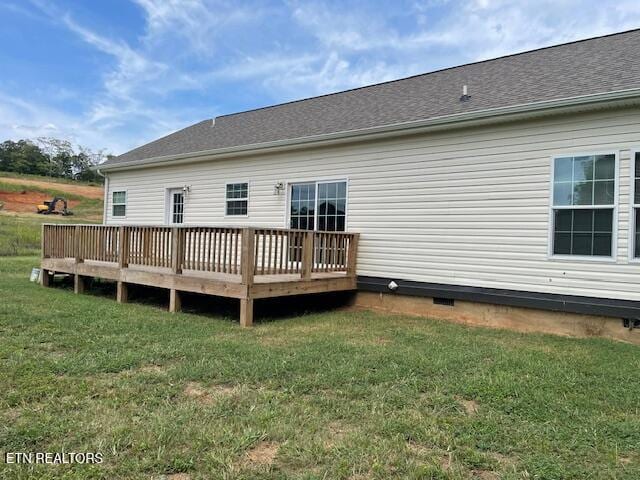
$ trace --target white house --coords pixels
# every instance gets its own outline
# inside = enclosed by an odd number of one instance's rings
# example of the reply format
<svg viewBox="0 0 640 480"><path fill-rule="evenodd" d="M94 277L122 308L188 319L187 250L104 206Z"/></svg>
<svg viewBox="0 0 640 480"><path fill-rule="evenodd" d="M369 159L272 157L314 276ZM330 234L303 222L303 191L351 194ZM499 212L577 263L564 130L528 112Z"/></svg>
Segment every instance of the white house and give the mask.
<svg viewBox="0 0 640 480"><path fill-rule="evenodd" d="M472 302L616 317L616 326L622 329L621 319L640 319L640 29L479 62L361 88L208 119L112 159L99 168L106 178L105 225L149 225L168 224L275 227L360 232L357 273L359 290L437 299L437 303Z"/></svg>

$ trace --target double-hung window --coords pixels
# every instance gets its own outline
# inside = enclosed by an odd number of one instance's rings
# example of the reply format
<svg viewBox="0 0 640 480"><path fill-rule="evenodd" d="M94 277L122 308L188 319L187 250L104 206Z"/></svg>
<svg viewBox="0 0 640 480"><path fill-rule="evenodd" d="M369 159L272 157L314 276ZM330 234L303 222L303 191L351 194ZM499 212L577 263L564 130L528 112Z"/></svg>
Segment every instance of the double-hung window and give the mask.
<svg viewBox="0 0 640 480"><path fill-rule="evenodd" d="M552 241L552 254L560 256L613 257L614 225L616 202L616 175L617 163L615 154L603 154L601 155L584 155L556 157L553 161Z"/></svg>
<svg viewBox="0 0 640 480"><path fill-rule="evenodd" d="M112 217L126 217L126 191L114 191L112 194Z"/></svg>
<svg viewBox="0 0 640 480"><path fill-rule="evenodd" d="M226 216L246 216L248 212L248 183L231 183L226 185Z"/></svg>
<svg viewBox="0 0 640 480"><path fill-rule="evenodd" d="M634 153L634 158L632 158L633 165L632 169L633 173L633 195L632 200L633 210L632 214L633 216L632 220L634 225L633 232L633 259L640 259L640 151Z"/></svg>

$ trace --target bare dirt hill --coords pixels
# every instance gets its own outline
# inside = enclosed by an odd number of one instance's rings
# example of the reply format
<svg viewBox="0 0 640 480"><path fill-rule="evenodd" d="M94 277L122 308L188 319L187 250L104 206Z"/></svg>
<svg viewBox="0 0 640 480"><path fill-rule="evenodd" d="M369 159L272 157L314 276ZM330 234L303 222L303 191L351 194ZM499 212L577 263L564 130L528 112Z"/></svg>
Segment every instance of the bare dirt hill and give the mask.
<svg viewBox="0 0 640 480"><path fill-rule="evenodd" d="M103 195L103 188L99 186L93 186L78 184L60 183L53 181L46 181L30 179L20 178L0 177L3 183L7 183L23 185L31 185L37 187L58 190L82 196L87 198L102 199Z"/></svg>

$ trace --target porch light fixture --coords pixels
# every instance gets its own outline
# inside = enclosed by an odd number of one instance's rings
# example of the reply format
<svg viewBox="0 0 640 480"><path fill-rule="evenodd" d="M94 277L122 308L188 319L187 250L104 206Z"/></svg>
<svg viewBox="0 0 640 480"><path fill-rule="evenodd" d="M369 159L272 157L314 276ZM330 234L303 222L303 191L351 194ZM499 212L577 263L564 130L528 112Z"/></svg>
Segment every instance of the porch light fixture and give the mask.
<svg viewBox="0 0 640 480"><path fill-rule="evenodd" d="M274 187L274 195L280 195L284 190L284 183L282 182L277 182Z"/></svg>

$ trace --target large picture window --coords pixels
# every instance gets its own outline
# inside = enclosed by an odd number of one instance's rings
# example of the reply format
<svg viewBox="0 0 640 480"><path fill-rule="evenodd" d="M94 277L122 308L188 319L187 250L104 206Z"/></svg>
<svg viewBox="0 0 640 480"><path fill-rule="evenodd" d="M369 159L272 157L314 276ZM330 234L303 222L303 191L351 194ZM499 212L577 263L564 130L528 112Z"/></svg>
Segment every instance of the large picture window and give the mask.
<svg viewBox="0 0 640 480"><path fill-rule="evenodd" d="M248 212L248 183L235 183L226 185L226 216L246 216Z"/></svg>
<svg viewBox="0 0 640 480"><path fill-rule="evenodd" d="M112 194L112 217L126 217L126 191L114 191Z"/></svg>
<svg viewBox="0 0 640 480"><path fill-rule="evenodd" d="M329 231L345 231L346 225L346 215L347 185L346 181L325 181L321 182L291 184L290 215L290 227L294 229Z"/></svg>
<svg viewBox="0 0 640 480"><path fill-rule="evenodd" d="M593 257L611 257L613 250L613 239L616 197L616 154L599 155L568 156L555 158L553 165L553 190L552 215L553 226L552 251L554 255L588 256Z"/></svg>
<svg viewBox="0 0 640 480"><path fill-rule="evenodd" d="M633 194L632 198L633 206L633 218L632 220L634 225L633 236L633 258L640 259L640 152L635 152L632 159L633 165Z"/></svg>

